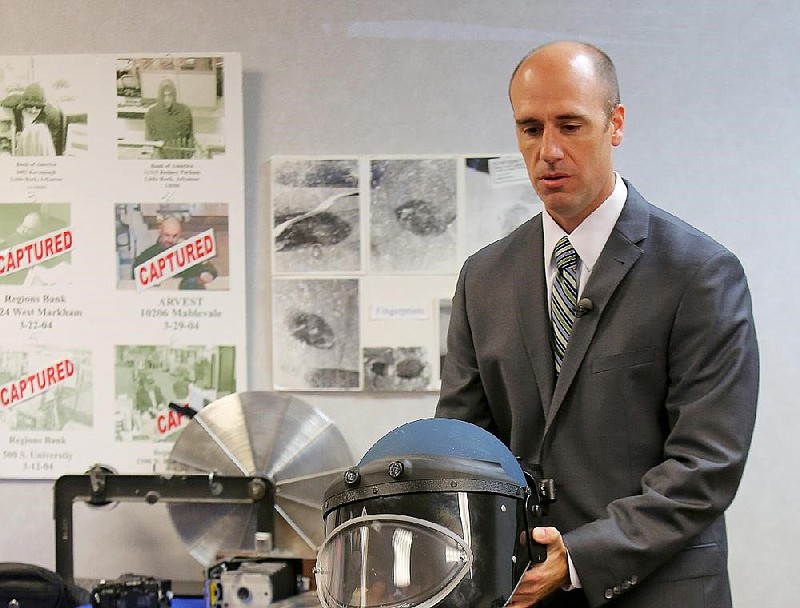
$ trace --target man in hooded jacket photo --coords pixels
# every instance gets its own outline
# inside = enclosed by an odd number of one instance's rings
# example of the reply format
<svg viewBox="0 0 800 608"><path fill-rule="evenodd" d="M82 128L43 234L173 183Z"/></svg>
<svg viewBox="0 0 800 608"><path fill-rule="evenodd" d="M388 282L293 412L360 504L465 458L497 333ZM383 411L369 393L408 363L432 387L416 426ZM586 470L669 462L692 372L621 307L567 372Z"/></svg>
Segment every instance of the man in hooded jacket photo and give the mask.
<svg viewBox="0 0 800 608"><path fill-rule="evenodd" d="M145 117L145 136L147 140L163 142L159 154L160 158L181 159L188 159L194 156L195 141L194 137L193 118L189 107L177 101L177 90L173 81L169 79L163 79L159 85L157 102L147 110Z"/></svg>

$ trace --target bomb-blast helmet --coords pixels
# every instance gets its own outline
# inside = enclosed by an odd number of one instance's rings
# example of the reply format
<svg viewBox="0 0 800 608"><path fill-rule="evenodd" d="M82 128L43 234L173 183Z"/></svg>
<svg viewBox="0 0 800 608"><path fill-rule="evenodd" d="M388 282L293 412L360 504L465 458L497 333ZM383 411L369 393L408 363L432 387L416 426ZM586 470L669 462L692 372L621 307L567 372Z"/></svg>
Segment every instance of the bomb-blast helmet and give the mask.
<svg viewBox="0 0 800 608"><path fill-rule="evenodd" d="M497 438L475 425L452 419L423 419L403 425L382 437L359 462L326 490L323 506L326 538L319 551L315 570L318 595L323 608L491 608L504 606L528 565L545 561L546 548L530 541L530 529L541 524L548 503L554 500L553 485L532 468L524 468Z"/></svg>

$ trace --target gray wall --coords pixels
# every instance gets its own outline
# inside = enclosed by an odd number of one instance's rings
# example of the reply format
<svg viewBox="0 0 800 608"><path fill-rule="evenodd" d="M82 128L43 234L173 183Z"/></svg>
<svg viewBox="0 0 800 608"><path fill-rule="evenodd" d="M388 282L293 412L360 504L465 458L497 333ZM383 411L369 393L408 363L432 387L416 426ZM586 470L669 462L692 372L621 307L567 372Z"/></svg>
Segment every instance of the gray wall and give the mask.
<svg viewBox="0 0 800 608"><path fill-rule="evenodd" d="M799 192L800 114L795 104L800 78L800 4L793 0L635 2L631 0L437 0L299 0L136 0L0 0L0 54L33 54L204 51L241 51L244 68L249 276L250 389L269 388L269 288L264 163L275 154L464 153L514 151L513 129L506 94L507 77L520 56L535 44L558 38L581 38L603 46L617 62L627 113L626 137L616 156L618 169L650 200L694 223L739 254L751 280L762 352L763 380L755 440L743 485L729 514L732 573L736 605L791 606L800 534L790 513L796 512L799 449L795 436L800 417L794 386L800 369L796 360L800 318L794 307L800 300ZM50 482L4 481L0 483L0 561L21 560L54 566ZM332 415L358 458L380 436L404 420L432 415L435 397L365 398L359 395L305 395L305 399ZM178 561L167 519L161 525L128 513L111 526L121 537L114 549L127 560L120 568L136 570L141 560ZM110 575L107 551L86 548L86 569ZM100 524L91 518L77 534L87 539Z"/></svg>

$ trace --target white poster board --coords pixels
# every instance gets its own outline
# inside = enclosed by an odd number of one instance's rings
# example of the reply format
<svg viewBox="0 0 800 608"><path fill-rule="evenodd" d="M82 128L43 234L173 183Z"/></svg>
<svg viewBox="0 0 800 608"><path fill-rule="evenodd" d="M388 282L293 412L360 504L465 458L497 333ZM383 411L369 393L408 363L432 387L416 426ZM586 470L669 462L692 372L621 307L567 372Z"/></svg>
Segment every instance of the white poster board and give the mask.
<svg viewBox="0 0 800 608"><path fill-rule="evenodd" d="M308 391L362 391L368 393L434 392L439 389L450 303L459 268L469 254L511 232L541 209L520 156L462 156L454 155L346 157L274 157L270 163L270 198L272 217L273 307L273 373L275 390Z"/></svg>
<svg viewBox="0 0 800 608"><path fill-rule="evenodd" d="M175 437L192 413L218 397L246 387L243 118L240 55L232 53L116 54L108 55L0 56L0 333L0 478L55 478L63 474L84 472L96 462L126 474L161 471Z"/></svg>

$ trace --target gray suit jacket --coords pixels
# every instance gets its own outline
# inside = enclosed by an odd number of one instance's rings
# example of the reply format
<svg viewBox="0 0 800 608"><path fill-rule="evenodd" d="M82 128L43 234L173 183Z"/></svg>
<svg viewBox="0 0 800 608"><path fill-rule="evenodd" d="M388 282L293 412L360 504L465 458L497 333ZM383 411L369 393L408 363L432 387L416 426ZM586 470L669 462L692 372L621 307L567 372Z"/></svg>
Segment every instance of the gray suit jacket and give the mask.
<svg viewBox="0 0 800 608"><path fill-rule="evenodd" d="M592 301L593 309L576 320L559 377L554 370L544 269L542 265L543 237L541 215L467 259L455 289L437 416L464 419L492 431L519 457L542 464L546 475L556 480L558 497L550 511L551 523L561 530L584 590L556 594L545 606L597 606L710 608L730 606L724 512L732 501L742 474L754 425L758 385L758 354L749 292L743 269L734 255L706 235L648 203L628 184L628 199L582 293Z"/></svg>

